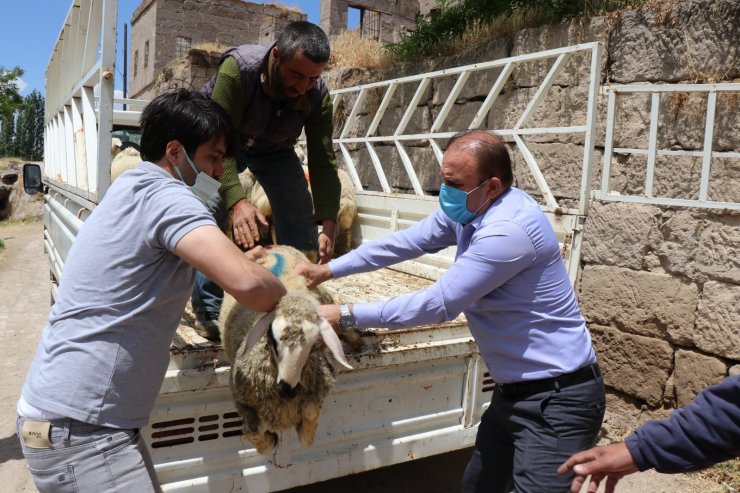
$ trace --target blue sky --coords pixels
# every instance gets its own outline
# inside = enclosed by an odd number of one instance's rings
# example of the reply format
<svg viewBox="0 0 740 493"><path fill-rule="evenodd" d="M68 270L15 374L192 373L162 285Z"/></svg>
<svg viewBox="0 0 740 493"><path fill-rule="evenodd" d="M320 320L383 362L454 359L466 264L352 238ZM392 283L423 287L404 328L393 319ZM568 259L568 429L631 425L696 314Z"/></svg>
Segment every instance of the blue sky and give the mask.
<svg viewBox="0 0 740 493"><path fill-rule="evenodd" d="M25 72L19 84L21 96L25 96L35 89L44 94L45 73L51 52L72 3L72 0L3 0L3 15L0 15L0 66L9 69L19 65ZM119 0L117 57L116 70L116 89L122 89L122 73L123 67L122 46L123 23L130 23L133 12L142 0ZM284 0L276 3L291 7L298 7L308 15L308 20L317 24L320 22L320 0ZM274 3L257 0L250 0L256 3ZM350 24L353 24L353 15L350 9Z"/></svg>

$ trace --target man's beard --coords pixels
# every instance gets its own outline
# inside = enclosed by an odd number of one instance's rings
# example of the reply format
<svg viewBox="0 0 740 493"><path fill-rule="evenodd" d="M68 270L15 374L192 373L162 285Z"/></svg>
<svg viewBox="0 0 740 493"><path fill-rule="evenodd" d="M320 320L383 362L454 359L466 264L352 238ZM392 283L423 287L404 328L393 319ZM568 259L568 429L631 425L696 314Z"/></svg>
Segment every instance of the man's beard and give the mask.
<svg viewBox="0 0 740 493"><path fill-rule="evenodd" d="M273 67L271 75L271 80L273 88L277 94L280 99L285 100L291 102L296 100L301 96L290 96L286 94L284 82L283 81L279 69L281 63L277 60Z"/></svg>

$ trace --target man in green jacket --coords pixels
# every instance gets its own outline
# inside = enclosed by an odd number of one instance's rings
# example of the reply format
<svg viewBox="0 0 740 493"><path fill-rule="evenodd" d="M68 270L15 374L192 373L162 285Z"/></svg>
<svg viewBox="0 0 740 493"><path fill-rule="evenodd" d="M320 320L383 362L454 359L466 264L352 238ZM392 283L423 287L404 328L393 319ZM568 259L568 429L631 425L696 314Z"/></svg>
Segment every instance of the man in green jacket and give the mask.
<svg viewBox="0 0 740 493"><path fill-rule="evenodd" d="M237 159L225 159L220 191L208 204L220 226L225 230L228 212L232 212L231 231L234 242L245 250L254 247L260 239L259 224L267 226L267 220L246 198L237 175L248 167L264 189L272 209L277 243L293 246L303 251L317 251L320 263L325 263L332 258L340 191L336 160L332 145L332 102L326 85L320 76L329 59L330 49L327 35L316 25L301 21L287 25L272 45L241 45L223 53L218 72L201 90L230 113L240 138L241 150ZM218 338L217 321L223 294L220 288L200 274L197 279L192 300L201 334L211 339ZM312 198L299 160L294 150L295 141L305 129ZM318 235L317 223L322 223L322 232Z"/></svg>

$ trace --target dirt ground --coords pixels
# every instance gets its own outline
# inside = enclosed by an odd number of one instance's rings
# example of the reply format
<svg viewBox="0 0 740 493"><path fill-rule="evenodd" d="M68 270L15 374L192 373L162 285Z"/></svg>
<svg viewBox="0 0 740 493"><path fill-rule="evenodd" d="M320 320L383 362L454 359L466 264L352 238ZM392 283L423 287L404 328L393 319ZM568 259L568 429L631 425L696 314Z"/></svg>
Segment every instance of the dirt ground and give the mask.
<svg viewBox="0 0 740 493"><path fill-rule="evenodd" d="M5 242L5 250L0 253L0 332L5 337L0 348L3 376L0 380L0 484L2 492L15 493L36 491L26 467L15 433L15 405L25 376L47 317L50 299L48 259L43 250L43 227L41 222L9 224L0 224L0 238ZM464 450L335 480L288 490L293 493L343 493L350 491L357 493L447 493L456 491L470 451ZM723 491L719 485L707 482L690 475L663 475L651 471L630 476L624 479L617 488L617 493L719 493Z"/></svg>

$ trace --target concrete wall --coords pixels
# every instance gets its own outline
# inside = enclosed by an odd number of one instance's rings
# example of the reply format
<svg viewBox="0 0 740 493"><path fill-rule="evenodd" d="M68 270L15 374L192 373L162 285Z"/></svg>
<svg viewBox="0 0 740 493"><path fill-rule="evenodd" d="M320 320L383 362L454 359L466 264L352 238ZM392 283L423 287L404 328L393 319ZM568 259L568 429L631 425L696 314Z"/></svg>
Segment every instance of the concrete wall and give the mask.
<svg viewBox="0 0 740 493"><path fill-rule="evenodd" d="M607 202L594 202L586 222L581 273L576 288L610 392L606 427L618 434L644 420L691 401L698 391L740 370L740 212ZM454 57L400 66L372 76L372 80L383 80L597 40L602 45L601 84L703 82L736 81L740 76L740 4L734 0L695 0L661 5L602 18L568 20L552 25L521 31L509 39L492 39ZM525 138L561 204L577 198L583 154L583 137L546 134ZM685 93L662 98L658 148L702 150L707 97ZM584 102L587 94L586 60L576 59L564 67L529 127L585 124ZM516 69L488 115L486 128L510 128L533 95L550 66L531 63ZM655 189L660 196L689 198L697 196L701 158L658 158ZM622 99L614 146L646 148L650 110L649 95ZM713 149L740 153L739 93L719 95ZM740 159L713 159L709 188L710 200L740 203ZM406 132L428 132L455 79L435 80L420 102ZM612 163L612 189L625 193L642 192L646 161L638 156L616 155ZM457 122L471 122L497 75L483 77L471 76L454 107ZM407 147L415 165L421 164L420 179L424 188L433 193L439 188L438 166L428 147ZM378 150L391 186L400 191L411 189L399 159L390 146ZM606 117L606 100L601 97L598 110L593 188L600 185ZM370 162L359 147L353 149L366 190L380 189ZM533 179L520 155L512 147L517 186L536 195ZM416 89L399 87L389 110L396 120ZM367 126L383 94L371 94L357 127ZM351 105L351 101L338 108L337 130ZM394 126L381 124L378 135L390 135ZM340 81L343 74L331 74L330 81Z"/></svg>
<svg viewBox="0 0 740 493"><path fill-rule="evenodd" d="M168 64L176 59L176 41L178 36L191 38L191 47L204 43L212 43L229 47L247 43L258 44L273 41L280 30L288 23L299 20L306 20L306 15L297 10L270 4L259 4L237 0L145 0L133 14L131 24L131 66L129 70L130 97L148 99L155 95L154 88L155 79ZM139 69L143 64L143 46L148 39L150 44L150 58L148 70L143 73L140 69L137 77L133 78L133 51L139 49Z"/></svg>

